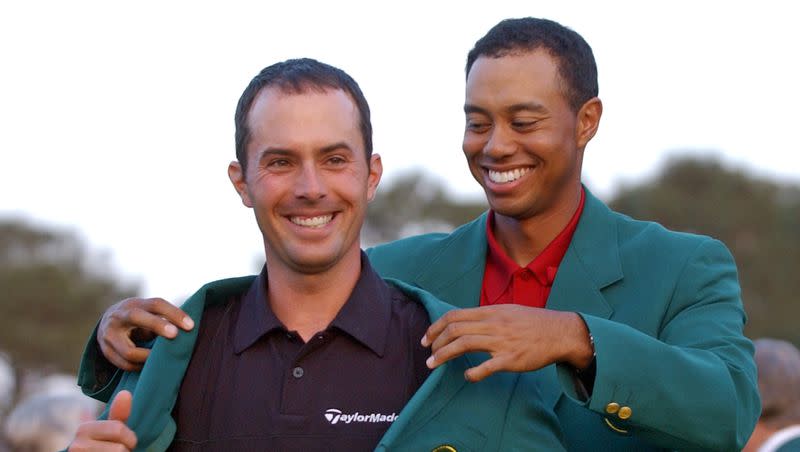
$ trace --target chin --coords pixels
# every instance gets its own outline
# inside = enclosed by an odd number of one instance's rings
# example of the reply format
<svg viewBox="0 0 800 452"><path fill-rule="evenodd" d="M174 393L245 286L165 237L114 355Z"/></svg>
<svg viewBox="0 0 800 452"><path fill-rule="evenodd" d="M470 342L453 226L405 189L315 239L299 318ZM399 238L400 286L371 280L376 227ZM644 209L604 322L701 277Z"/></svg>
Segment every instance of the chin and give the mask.
<svg viewBox="0 0 800 452"><path fill-rule="evenodd" d="M295 271L304 274L317 274L322 273L330 269L336 264L337 260L329 257L305 257L307 258L294 259L292 265Z"/></svg>
<svg viewBox="0 0 800 452"><path fill-rule="evenodd" d="M536 215L540 210L538 206L529 200L517 200L513 201L509 200L492 200L489 203L491 209L498 215L499 215L517 220L524 220Z"/></svg>

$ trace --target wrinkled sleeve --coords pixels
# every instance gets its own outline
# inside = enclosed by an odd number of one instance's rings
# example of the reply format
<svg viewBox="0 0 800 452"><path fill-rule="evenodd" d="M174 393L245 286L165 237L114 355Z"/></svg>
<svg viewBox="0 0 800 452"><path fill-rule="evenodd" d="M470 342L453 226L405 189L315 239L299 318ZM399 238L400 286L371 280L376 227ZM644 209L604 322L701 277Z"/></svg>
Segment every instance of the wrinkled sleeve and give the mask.
<svg viewBox="0 0 800 452"><path fill-rule="evenodd" d="M113 394L116 387L123 372L115 367L102 353L97 340L97 325L88 340L81 358L78 374L78 384L84 394L97 400L107 403Z"/></svg>

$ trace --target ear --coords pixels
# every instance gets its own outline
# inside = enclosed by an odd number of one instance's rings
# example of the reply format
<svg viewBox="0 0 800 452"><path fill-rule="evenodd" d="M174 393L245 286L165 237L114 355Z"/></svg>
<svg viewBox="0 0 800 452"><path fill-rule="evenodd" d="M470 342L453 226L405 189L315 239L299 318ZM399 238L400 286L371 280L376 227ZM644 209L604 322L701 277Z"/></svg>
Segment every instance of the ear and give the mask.
<svg viewBox="0 0 800 452"><path fill-rule="evenodd" d="M576 139L578 149L583 149L594 136L598 129L603 107L601 101L598 97L594 97L586 102L579 110L577 116Z"/></svg>
<svg viewBox="0 0 800 452"><path fill-rule="evenodd" d="M252 208L253 204L249 196L245 172L243 170L238 161L233 161L229 164L228 171L228 175L231 182L241 199L243 204L247 207Z"/></svg>
<svg viewBox="0 0 800 452"><path fill-rule="evenodd" d="M382 174L382 162L379 154L373 154L370 159L369 166L369 173L367 183L367 197L368 201L372 201L374 199Z"/></svg>

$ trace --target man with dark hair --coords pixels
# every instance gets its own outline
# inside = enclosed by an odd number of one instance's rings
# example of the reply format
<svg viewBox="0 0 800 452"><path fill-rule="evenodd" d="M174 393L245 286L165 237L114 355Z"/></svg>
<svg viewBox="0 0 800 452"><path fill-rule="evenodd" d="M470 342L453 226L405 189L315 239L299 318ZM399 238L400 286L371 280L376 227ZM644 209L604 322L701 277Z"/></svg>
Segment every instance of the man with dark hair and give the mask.
<svg viewBox="0 0 800 452"><path fill-rule="evenodd" d="M361 250L359 235L368 203L373 197L382 173L380 156L371 152L370 110L356 82L341 70L307 58L274 64L255 77L243 94L236 112L237 159L228 168L229 177L243 204L253 210L263 238L266 263L261 275L217 281L203 286L182 307L199 327L170 340L156 339L144 369L117 375L108 382L83 382L93 387L95 397L112 401L100 421L83 424L69 450L125 449L130 450L321 450L330 451L393 450L528 450L539 447L549 450L563 450L555 414L543 405L536 382L522 381L519 374L502 373L480 385L467 384L461 376L464 370L485 358L473 353L433 372L426 366L427 350L418 342L430 323L452 307L423 291L400 282L380 279Z"/></svg>
<svg viewBox="0 0 800 452"><path fill-rule="evenodd" d="M634 220L610 210L580 183L584 150L598 129L602 111L597 85L597 70L591 48L579 34L551 20L528 18L501 21L477 42L467 61L464 150L472 174L484 189L491 210L450 234L430 234L393 242L367 251L371 261L380 274L404 280L464 309L449 312L430 326L421 342L433 350L428 365L434 369L468 352L488 352L491 358L465 371L465 378L474 382L508 371L521 372L522 381L542 376L545 402L556 410L569 450L741 449L752 431L760 409L751 342L742 334L745 318L734 260L725 246L713 238L669 231L658 224ZM182 314L163 301L131 299L116 305L104 315L97 335L106 356L130 353L129 331L136 326L166 336L169 323L180 325ZM137 366L141 361L111 360L119 366Z"/></svg>

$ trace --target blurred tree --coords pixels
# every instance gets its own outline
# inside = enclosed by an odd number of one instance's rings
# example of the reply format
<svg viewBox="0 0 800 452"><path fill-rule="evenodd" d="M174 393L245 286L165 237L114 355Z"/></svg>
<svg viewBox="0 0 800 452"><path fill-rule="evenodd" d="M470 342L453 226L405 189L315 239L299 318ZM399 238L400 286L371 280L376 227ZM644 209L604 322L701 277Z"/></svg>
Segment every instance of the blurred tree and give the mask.
<svg viewBox="0 0 800 452"><path fill-rule="evenodd" d="M449 232L455 227L475 218L489 207L484 199L475 201L457 201L451 198L445 190L443 181L421 171L412 171L399 176L388 186L381 186L374 200L369 206L363 231L365 246L369 246L416 234L431 232Z"/></svg>
<svg viewBox="0 0 800 452"><path fill-rule="evenodd" d="M754 176L737 169L727 167L714 158L701 159L684 157L671 160L653 180L621 188L610 204L612 208L636 218L656 221L671 229L706 234L722 240L730 249L737 262L745 306L749 319L746 330L749 337L769 336L786 339L800 345L800 278L796 277L800 259L800 185L783 184Z"/></svg>
<svg viewBox="0 0 800 452"><path fill-rule="evenodd" d="M133 296L137 287L122 284L102 268L105 263L86 254L84 243L73 234L32 225L20 220L0 219L0 286L3 292L0 296L0 348L9 354L17 370L65 371L74 372L77 367L85 341L104 309L114 301Z"/></svg>

